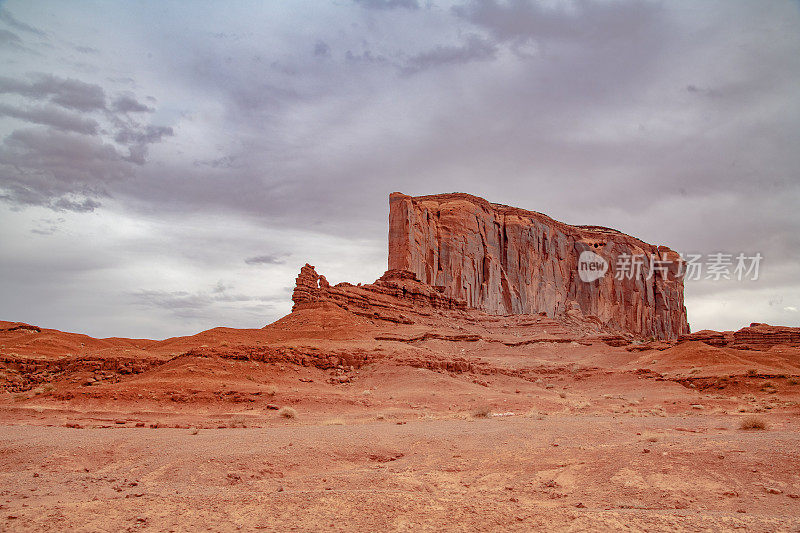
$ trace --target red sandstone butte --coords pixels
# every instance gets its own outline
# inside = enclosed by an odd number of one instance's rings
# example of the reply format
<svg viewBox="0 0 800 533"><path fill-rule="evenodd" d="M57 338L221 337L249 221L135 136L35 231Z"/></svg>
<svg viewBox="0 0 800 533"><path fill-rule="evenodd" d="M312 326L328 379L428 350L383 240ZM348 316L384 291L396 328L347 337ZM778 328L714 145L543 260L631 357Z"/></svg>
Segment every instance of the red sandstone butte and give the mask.
<svg viewBox="0 0 800 533"><path fill-rule="evenodd" d="M468 194L458 193L413 197L397 192L390 195L388 270L412 272L419 281L435 288L446 297L464 301L468 307L499 315L545 313L551 317L580 313L594 317L610 328L629 332L639 337L672 339L689 332L683 298L683 280L678 274L681 264L680 255L665 246L652 245L613 229L596 226L572 226L552 219L540 213L493 203ZM592 282L583 282L578 275L578 257L586 250L596 253L609 263L609 273ZM638 275L617 279L613 269L622 254L643 257L644 263ZM651 257L669 261L668 267L649 276Z"/></svg>

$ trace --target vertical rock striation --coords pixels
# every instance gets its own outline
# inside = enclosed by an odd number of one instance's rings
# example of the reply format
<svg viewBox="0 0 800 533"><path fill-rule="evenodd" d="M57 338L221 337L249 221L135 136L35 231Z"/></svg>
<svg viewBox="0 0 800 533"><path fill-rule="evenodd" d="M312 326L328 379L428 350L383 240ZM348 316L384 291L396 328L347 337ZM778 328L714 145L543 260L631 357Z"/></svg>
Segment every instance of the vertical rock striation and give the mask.
<svg viewBox="0 0 800 533"><path fill-rule="evenodd" d="M682 262L678 254L665 246L654 246L612 229L594 226L570 226L539 213L492 203L471 195L459 193L414 197L394 192L390 197L388 269L410 271L422 282L437 288L443 295L465 301L467 306L493 314L532 314L543 312L549 316L576 315L594 316L610 327L630 332L638 336L670 339L689 332L683 300ZM582 252L594 252L609 264L609 271L594 281L583 281L579 275L579 258ZM627 261L641 260L641 266L617 273L614 267Z"/></svg>

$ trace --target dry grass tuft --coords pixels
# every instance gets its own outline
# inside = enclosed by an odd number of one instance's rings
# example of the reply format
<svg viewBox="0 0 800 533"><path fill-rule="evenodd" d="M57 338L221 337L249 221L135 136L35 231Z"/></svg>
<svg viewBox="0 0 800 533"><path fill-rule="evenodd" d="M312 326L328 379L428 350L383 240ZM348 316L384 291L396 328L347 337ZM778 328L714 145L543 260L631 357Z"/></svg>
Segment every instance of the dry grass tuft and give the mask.
<svg viewBox="0 0 800 533"><path fill-rule="evenodd" d="M646 433L642 436L646 442L649 442L654 443L659 441L660 437L657 435L653 433Z"/></svg>
<svg viewBox="0 0 800 533"><path fill-rule="evenodd" d="M247 428L247 419L243 417L234 417L229 421L228 426L230 428Z"/></svg>
<svg viewBox="0 0 800 533"><path fill-rule="evenodd" d="M280 408L277 412L278 416L288 419L293 419L297 418L297 411L291 407L285 406Z"/></svg>
<svg viewBox="0 0 800 533"><path fill-rule="evenodd" d="M745 430L766 430L768 427L767 423L760 417L750 416L743 419L740 424L740 429Z"/></svg>
<svg viewBox="0 0 800 533"><path fill-rule="evenodd" d="M474 418L491 418L492 414L491 410L487 407L483 407L477 409L470 414Z"/></svg>

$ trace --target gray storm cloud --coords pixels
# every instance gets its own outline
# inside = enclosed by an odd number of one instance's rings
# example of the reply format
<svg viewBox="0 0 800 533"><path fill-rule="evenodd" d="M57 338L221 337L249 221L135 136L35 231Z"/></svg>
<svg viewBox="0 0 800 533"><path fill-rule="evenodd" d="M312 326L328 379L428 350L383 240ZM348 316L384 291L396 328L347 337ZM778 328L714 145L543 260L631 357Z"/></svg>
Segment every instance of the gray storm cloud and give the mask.
<svg viewBox="0 0 800 533"><path fill-rule="evenodd" d="M540 211L569 223L606 225L685 252L761 252L765 257L763 277L753 284L700 281L686 286L692 328L734 329L754 319L799 325L800 285L795 276L800 256L800 179L800 102L800 11L796 2L652 2L639 0L554 2L519 0L453 1L359 0L339 3L238 3L223 7L163 4L156 26L147 5L110 4L76 19L69 4L6 2L0 14L0 54L9 66L0 78L0 218L5 242L18 242L22 255L1 265L7 295L6 317L110 334L169 335L222 324L262 325L288 310L288 290L301 263L312 261L332 280L371 281L385 269L386 197L395 189L411 194L464 191L498 202ZM37 291L12 279L27 267L61 280L59 256L36 254L22 243L33 237L56 251L63 242L108 260L101 281L84 265L83 289L110 294L72 319L46 309L45 298L24 299ZM230 280L238 294L258 294L276 301L221 301L205 289L220 279ZM110 239L103 253L89 239L68 240L82 234ZM154 309L151 317L141 318L142 306ZM92 315L103 324L84 328Z"/></svg>

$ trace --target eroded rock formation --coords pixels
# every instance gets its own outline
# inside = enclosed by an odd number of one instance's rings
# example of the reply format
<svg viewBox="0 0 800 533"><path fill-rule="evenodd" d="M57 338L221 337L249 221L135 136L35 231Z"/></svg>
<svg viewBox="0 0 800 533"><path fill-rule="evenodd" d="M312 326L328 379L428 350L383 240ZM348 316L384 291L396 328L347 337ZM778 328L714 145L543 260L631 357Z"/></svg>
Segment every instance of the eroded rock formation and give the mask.
<svg viewBox="0 0 800 533"><path fill-rule="evenodd" d="M762 323L753 323L748 327L743 328L733 333L733 341L729 344L735 348L745 348L760 350L766 350L776 345L791 346L795 347L800 346L800 328L796 327L778 326L774 326Z"/></svg>
<svg viewBox="0 0 800 533"><path fill-rule="evenodd" d="M538 213L496 204L462 193L415 197L394 192L390 197L389 235L389 270L373 284L355 286L342 282L333 287L309 265L305 265L298 276L293 298L295 309L328 303L366 315L374 315L402 322L408 313L423 308L454 310L472 309L495 315L545 315L549 317L565 317L576 322L598 324L607 332L631 334L641 338L672 339L689 332L683 300L682 263L678 254L665 246L654 246L612 229L594 226L570 226ZM587 253L608 266L608 272L595 272L597 279L585 281L579 276L580 258ZM639 266L619 275L613 268L626 258Z"/></svg>
<svg viewBox="0 0 800 533"><path fill-rule="evenodd" d="M697 341L716 347L726 347L741 350L768 350L774 346L793 347L800 347L800 327L776 326L761 323L753 323L737 331L718 332L709 330L704 330L689 334L678 336L677 343Z"/></svg>
<svg viewBox="0 0 800 533"><path fill-rule="evenodd" d="M679 254L663 246L654 246L612 229L594 226L572 226L559 222L539 213L492 203L477 197L460 193L415 197L394 192L390 197L389 243L389 269L411 271L423 282L439 289L447 296L464 300L468 306L494 314L532 314L544 312L549 316L577 313L596 316L606 325L644 337L668 339L688 332L683 296L683 283L678 274L682 264ZM609 263L609 271L595 281L585 282L579 278L579 258L585 250L597 254ZM619 276L612 269L625 256L640 258L641 266Z"/></svg>
<svg viewBox="0 0 800 533"><path fill-rule="evenodd" d="M298 275L292 298L294 303L293 310L323 306L332 304L360 315L400 323L412 323L407 314L430 312L432 310L464 310L468 308L464 301L446 296L428 285L419 282L412 273L405 271L388 271L373 283L356 286L346 282L331 286L323 276L318 274L313 266L306 264Z"/></svg>

